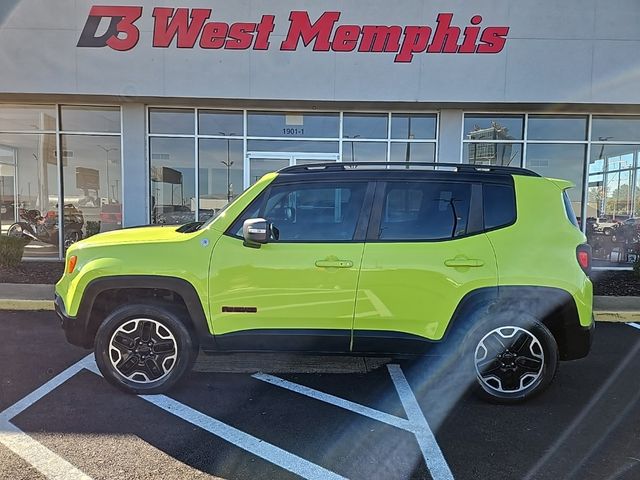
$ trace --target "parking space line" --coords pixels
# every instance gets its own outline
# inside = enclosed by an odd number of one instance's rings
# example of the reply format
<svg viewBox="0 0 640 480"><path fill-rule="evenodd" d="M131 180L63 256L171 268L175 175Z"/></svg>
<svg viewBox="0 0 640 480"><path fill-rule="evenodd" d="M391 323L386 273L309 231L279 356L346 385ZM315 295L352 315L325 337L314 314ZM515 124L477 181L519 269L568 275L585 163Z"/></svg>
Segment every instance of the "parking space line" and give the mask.
<svg viewBox="0 0 640 480"><path fill-rule="evenodd" d="M280 448L261 439L253 436L212 417L206 415L165 395L139 395L140 398L204 430L209 432L238 447L302 477L311 480L322 480L326 479L341 480L345 478L331 471ZM86 368L101 376L96 364L93 362Z"/></svg>
<svg viewBox="0 0 640 480"><path fill-rule="evenodd" d="M257 373L251 376L257 379L280 387L333 405L390 425L396 427L413 432L413 426L408 420L383 412L365 406L351 401L292 382L270 375L262 373Z"/></svg>
<svg viewBox="0 0 640 480"><path fill-rule="evenodd" d="M204 414L164 395L140 396L139 397L166 411L227 441L238 447L300 476L307 479L319 480L326 479L341 479L345 478L329 470L269 443Z"/></svg>
<svg viewBox="0 0 640 480"><path fill-rule="evenodd" d="M628 323L626 324L637 329L640 329L640 324L631 322L632 323Z"/></svg>
<svg viewBox="0 0 640 480"><path fill-rule="evenodd" d="M433 480L453 480L453 475L433 433L430 428L408 383L399 365L393 364L387 366L392 380L400 398L401 402L409 420L394 416L333 395L271 375L260 373L251 376L255 378L280 387L333 405L413 433L416 438Z"/></svg>
<svg viewBox="0 0 640 480"><path fill-rule="evenodd" d="M386 365L390 375L409 420L415 427L419 427L414 432L428 468L434 480L453 480L453 475L432 431L431 430L414 394L409 385L399 365L395 364Z"/></svg>
<svg viewBox="0 0 640 480"><path fill-rule="evenodd" d="M16 416L56 388L92 363L94 363L93 354L89 354L79 361L72 365L56 376L26 396L0 413L0 421L9 421Z"/></svg>
<svg viewBox="0 0 640 480"><path fill-rule="evenodd" d="M4 420L0 422L0 443L12 451L41 473L48 479L57 480L90 480L91 478L64 459L56 454L9 422Z"/></svg>
<svg viewBox="0 0 640 480"><path fill-rule="evenodd" d="M49 479L91 480L88 476L67 461L44 446L10 422L10 420L25 410L86 367L94 362L92 353L74 364L23 398L0 413L0 443L8 448Z"/></svg>

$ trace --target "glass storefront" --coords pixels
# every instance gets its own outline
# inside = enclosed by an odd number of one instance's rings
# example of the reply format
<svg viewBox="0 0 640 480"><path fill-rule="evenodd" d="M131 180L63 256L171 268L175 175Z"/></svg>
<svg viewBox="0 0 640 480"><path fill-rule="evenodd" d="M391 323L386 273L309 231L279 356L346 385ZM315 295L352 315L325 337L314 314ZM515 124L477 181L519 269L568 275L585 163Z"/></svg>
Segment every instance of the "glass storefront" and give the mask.
<svg viewBox="0 0 640 480"><path fill-rule="evenodd" d="M608 115L546 115L528 114L516 115L464 114L463 161L468 163L524 166L545 176L566 179L575 183L576 187L569 190L570 200L592 247L596 266L626 265L636 259L636 245L640 240L640 221L638 217L640 202L638 152L640 148L640 116Z"/></svg>
<svg viewBox="0 0 640 480"><path fill-rule="evenodd" d="M290 165L342 161L404 162L437 161L439 124L437 113L370 112L262 111L203 108L147 107L149 209L150 222L173 224L210 218L264 174ZM33 238L26 249L25 257L62 258L65 246L79 239L122 227L123 203L121 136L121 114L119 106L34 105L0 105L0 231L5 234L26 228ZM465 113L463 118L462 161L476 164L524 166L545 176L569 179L577 185L568 192L574 210L594 249L595 266L624 265L634 260L636 244L640 241L640 115Z"/></svg>
<svg viewBox="0 0 640 480"><path fill-rule="evenodd" d="M149 142L151 194L151 222L176 224L192 220L205 220L265 174L291 165L338 161L367 161L434 162L436 158L437 115L430 113L366 113L254 111L149 107Z"/></svg>
<svg viewBox="0 0 640 480"><path fill-rule="evenodd" d="M3 234L28 235L31 239L25 250L25 257L62 258L66 247L78 240L100 232L122 227L122 175L120 145L120 107L93 106L19 105L1 105L0 110L0 229ZM60 201L60 193L64 191L64 200Z"/></svg>

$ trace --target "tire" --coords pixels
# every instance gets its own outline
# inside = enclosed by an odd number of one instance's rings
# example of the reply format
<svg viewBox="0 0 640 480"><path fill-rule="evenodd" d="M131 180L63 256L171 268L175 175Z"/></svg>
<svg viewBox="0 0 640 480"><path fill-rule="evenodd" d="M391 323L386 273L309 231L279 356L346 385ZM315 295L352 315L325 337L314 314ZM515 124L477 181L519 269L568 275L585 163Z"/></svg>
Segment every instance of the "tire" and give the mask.
<svg viewBox="0 0 640 480"><path fill-rule="evenodd" d="M64 251L66 251L72 244L77 242L81 240L82 238L82 233L79 231L71 231L67 233L66 232L64 239Z"/></svg>
<svg viewBox="0 0 640 480"><path fill-rule="evenodd" d="M24 234L24 227L19 223L14 223L9 227L7 231L7 235L16 238L23 238L26 244L30 243L31 239L29 236Z"/></svg>
<svg viewBox="0 0 640 480"><path fill-rule="evenodd" d="M464 350L470 359L475 376L475 391L483 399L494 403L509 404L522 402L531 398L545 390L552 382L558 370L559 352L555 338L545 325L527 313L519 312L506 312L494 316L473 330L470 334Z"/></svg>
<svg viewBox="0 0 640 480"><path fill-rule="evenodd" d="M95 342L95 358L100 371L109 382L125 392L136 394L154 394L166 392L180 380L191 368L198 352L197 344L192 333L183 320L186 312L164 305L127 305L117 309L107 316L97 331Z"/></svg>
<svg viewBox="0 0 640 480"><path fill-rule="evenodd" d="M605 236L609 236L613 234L613 229L609 227L604 227L602 231Z"/></svg>

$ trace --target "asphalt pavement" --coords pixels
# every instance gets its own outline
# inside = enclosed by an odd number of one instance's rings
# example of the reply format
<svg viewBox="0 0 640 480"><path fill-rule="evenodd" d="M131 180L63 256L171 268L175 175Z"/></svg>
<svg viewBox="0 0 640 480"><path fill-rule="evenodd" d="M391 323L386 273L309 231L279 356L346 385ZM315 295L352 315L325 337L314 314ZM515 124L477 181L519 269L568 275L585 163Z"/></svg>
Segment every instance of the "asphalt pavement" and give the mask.
<svg viewBox="0 0 640 480"><path fill-rule="evenodd" d="M87 351L67 345L53 312L3 312L0 318L0 478L44 478L57 471L67 478L164 478L286 479L290 478L417 479L559 479L640 478L640 377L636 370L640 360L640 330L627 324L598 324L590 357L562 364L554 382L546 392L522 405L502 406L484 403L462 386L447 380L447 370L456 359L432 363L326 357L244 356L241 362L215 357L200 358L193 373L166 396L137 397L119 392L95 373L95 365Z"/></svg>

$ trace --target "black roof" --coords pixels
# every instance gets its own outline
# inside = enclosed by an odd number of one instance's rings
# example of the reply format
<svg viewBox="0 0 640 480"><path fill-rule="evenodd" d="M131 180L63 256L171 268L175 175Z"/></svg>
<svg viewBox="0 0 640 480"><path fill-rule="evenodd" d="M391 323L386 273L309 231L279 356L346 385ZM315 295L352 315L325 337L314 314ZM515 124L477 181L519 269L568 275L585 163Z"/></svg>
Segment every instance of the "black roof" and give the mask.
<svg viewBox="0 0 640 480"><path fill-rule="evenodd" d="M465 174L485 175L496 176L515 175L540 177L540 175L530 170L524 168L504 166L462 164L456 163L412 162L335 162L306 164L286 167L277 172L281 174L301 174L308 175L327 174L341 172L356 172L367 173L367 176L385 176L391 174L395 177L407 170L414 170L413 175L418 172L430 173Z"/></svg>

